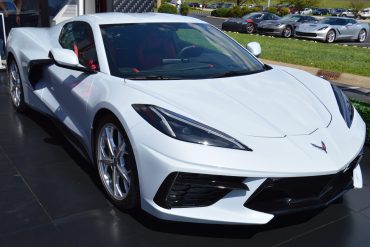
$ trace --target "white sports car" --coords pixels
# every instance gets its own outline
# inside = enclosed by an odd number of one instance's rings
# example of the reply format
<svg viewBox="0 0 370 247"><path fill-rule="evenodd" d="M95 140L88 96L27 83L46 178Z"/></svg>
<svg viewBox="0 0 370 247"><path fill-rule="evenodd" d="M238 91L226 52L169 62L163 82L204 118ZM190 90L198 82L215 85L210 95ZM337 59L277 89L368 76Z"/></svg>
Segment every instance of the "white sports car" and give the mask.
<svg viewBox="0 0 370 247"><path fill-rule="evenodd" d="M108 13L77 17L52 28L18 28L11 31L7 45L7 53L10 93L14 106L20 112L30 107L55 119L70 133L69 137L95 165L108 198L119 208L128 209L139 207L161 219L204 223L235 224L266 224L276 215L325 206L339 197L350 188L362 188L362 177L359 162L361 158L365 137L365 124L346 96L329 82L299 70L265 65L254 56L260 53L259 44L251 43L245 48L211 25L197 19L168 14L135 14Z"/></svg>

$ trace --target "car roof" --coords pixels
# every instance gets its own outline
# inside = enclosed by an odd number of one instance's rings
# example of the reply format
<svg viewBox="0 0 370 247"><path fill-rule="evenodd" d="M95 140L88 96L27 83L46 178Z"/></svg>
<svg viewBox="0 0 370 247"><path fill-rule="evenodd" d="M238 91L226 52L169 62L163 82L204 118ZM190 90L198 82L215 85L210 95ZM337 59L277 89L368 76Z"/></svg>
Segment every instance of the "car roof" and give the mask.
<svg viewBox="0 0 370 247"><path fill-rule="evenodd" d="M154 13L150 13L102 13L86 15L79 16L72 19L72 20L77 21L85 21L94 24L101 25L114 24L137 23L207 23L195 18L172 14Z"/></svg>

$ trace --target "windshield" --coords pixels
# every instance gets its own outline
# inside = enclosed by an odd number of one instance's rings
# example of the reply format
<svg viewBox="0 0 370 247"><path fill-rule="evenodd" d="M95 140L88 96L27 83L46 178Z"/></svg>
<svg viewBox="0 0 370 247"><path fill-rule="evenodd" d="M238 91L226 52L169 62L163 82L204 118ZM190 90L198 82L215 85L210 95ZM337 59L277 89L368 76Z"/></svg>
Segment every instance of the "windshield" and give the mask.
<svg viewBox="0 0 370 247"><path fill-rule="evenodd" d="M254 20L262 17L262 13L254 12L255 13L251 13L246 15L241 18L245 20L250 19L254 19Z"/></svg>
<svg viewBox="0 0 370 247"><path fill-rule="evenodd" d="M243 48L220 31L207 24L179 23L144 23L142 24L128 24L106 25L101 26L102 34L110 70L112 75L124 78L145 80L154 79L199 79L232 76L255 73L263 71L265 66Z"/></svg>
<svg viewBox="0 0 370 247"><path fill-rule="evenodd" d="M299 20L300 18L300 16L294 15L287 15L283 17L279 20L285 21L287 20L295 22Z"/></svg>
<svg viewBox="0 0 370 247"><path fill-rule="evenodd" d="M346 19L336 18L326 18L318 22L321 24L336 25L345 25L347 23Z"/></svg>

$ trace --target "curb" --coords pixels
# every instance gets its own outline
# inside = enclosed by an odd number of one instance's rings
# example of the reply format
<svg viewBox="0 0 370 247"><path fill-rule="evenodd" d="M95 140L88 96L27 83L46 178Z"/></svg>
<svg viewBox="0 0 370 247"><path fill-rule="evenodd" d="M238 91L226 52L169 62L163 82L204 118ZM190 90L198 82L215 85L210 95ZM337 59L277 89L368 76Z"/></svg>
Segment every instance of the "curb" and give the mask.
<svg viewBox="0 0 370 247"><path fill-rule="evenodd" d="M221 17L211 16L207 16L205 17L210 18L223 20L229 19L227 18Z"/></svg>
<svg viewBox="0 0 370 247"><path fill-rule="evenodd" d="M268 64L284 66L298 69L302 70L331 81L337 83L350 86L351 87L356 87L360 88L369 89L370 91L370 77L356 75L345 73L343 73L328 71L317 68L299 65L291 64L263 59L259 59L264 62Z"/></svg>

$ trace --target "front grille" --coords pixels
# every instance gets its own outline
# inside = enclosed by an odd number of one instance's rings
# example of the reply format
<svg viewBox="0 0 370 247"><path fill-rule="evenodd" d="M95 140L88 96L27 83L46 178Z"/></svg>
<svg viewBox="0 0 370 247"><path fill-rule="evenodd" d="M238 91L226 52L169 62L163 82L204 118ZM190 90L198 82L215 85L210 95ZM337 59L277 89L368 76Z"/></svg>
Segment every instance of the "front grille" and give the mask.
<svg viewBox="0 0 370 247"><path fill-rule="evenodd" d="M202 207L209 206L226 196L231 191L237 189L244 190L248 190L248 187L242 182L246 179L242 177L235 177L199 174L187 173L171 173L164 181L157 192L154 198L155 203L160 206L167 209L185 207Z"/></svg>
<svg viewBox="0 0 370 247"><path fill-rule="evenodd" d="M296 35L300 36L313 37L317 37L317 34L313 33L300 32L296 31Z"/></svg>
<svg viewBox="0 0 370 247"><path fill-rule="evenodd" d="M257 31L259 32L263 32L270 33L276 31L274 29L268 28L258 28Z"/></svg>
<svg viewBox="0 0 370 247"><path fill-rule="evenodd" d="M315 208L327 205L328 204L340 196L349 189L353 188L353 171L359 161L361 156L359 156L349 165L347 169L336 174L319 176L286 178L270 178L266 180L252 196L248 199L244 205L246 207L258 211L275 214L282 214L294 211L298 211L310 208Z"/></svg>

